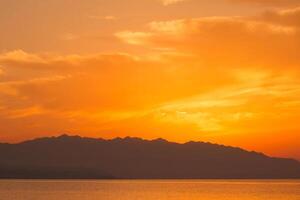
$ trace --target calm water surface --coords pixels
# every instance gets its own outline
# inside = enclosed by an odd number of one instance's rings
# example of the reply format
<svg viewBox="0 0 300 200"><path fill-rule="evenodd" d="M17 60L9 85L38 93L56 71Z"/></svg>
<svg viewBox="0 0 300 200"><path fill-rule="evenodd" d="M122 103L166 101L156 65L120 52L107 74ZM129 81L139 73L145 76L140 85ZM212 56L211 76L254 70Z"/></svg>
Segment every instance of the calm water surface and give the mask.
<svg viewBox="0 0 300 200"><path fill-rule="evenodd" d="M148 180L141 181L135 180L109 181L105 180L101 181L66 181L62 180L58 181L44 180L40 181L10 180L0 180L0 200L151 200L202 200L282 200L300 200L300 180L265 180L261 181L255 180L244 181L238 180L174 180Z"/></svg>

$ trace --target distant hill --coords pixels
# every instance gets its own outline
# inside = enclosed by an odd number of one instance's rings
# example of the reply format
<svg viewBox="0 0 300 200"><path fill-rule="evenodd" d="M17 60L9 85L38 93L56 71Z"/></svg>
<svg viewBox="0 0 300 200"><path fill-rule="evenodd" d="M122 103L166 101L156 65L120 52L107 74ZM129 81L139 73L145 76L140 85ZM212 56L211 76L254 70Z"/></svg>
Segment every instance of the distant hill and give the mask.
<svg viewBox="0 0 300 200"><path fill-rule="evenodd" d="M258 179L277 178L281 179L286 178L300 178L300 163L294 159L272 158L260 153L246 151L239 148L228 147L214 144L199 142L190 142L183 144L174 143L161 139L154 140L150 141L137 138L118 138L111 140L84 138L77 136L70 136L64 135L59 137L42 138L17 144L0 144L0 178L13 178L36 179L42 178L55 179L108 179L112 178L131 179L208 179L212 178L221 179L244 179L249 178Z"/></svg>

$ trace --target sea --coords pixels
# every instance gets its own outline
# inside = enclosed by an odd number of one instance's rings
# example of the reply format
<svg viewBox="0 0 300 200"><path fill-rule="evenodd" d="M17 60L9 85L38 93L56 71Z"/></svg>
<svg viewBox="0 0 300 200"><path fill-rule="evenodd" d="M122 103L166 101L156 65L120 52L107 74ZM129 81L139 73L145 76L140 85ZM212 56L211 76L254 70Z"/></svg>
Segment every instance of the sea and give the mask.
<svg viewBox="0 0 300 200"><path fill-rule="evenodd" d="M300 200L300 180L0 180L0 200Z"/></svg>

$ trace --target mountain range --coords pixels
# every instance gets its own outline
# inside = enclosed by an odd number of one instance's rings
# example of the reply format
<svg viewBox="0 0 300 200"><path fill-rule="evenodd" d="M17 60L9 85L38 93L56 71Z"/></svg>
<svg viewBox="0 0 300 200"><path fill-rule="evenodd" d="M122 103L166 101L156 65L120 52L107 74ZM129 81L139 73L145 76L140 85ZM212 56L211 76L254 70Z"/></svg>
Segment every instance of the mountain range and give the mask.
<svg viewBox="0 0 300 200"><path fill-rule="evenodd" d="M182 144L170 142L163 139L149 140L145 140L138 138L118 138L110 140L87 138L76 136L63 135L58 137L52 137L40 138L16 144L0 144L0 178L5 179L277 179L300 178L300 163L292 159L270 157L260 153L247 151L239 148L201 142L189 142Z"/></svg>

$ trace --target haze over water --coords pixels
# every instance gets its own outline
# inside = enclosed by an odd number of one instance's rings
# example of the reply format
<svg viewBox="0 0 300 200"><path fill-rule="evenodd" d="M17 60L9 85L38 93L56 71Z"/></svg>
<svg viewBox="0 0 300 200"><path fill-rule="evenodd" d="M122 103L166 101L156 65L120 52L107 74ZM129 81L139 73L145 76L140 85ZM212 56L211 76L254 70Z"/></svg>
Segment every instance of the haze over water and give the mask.
<svg viewBox="0 0 300 200"><path fill-rule="evenodd" d="M55 200L59 199L68 200L120 200L137 200L141 199L146 200L154 199L169 200L194 200L198 199L209 200L267 200L300 200L300 180L103 180L95 181L69 180L71 181L63 180L0 180L0 199L17 200Z"/></svg>

